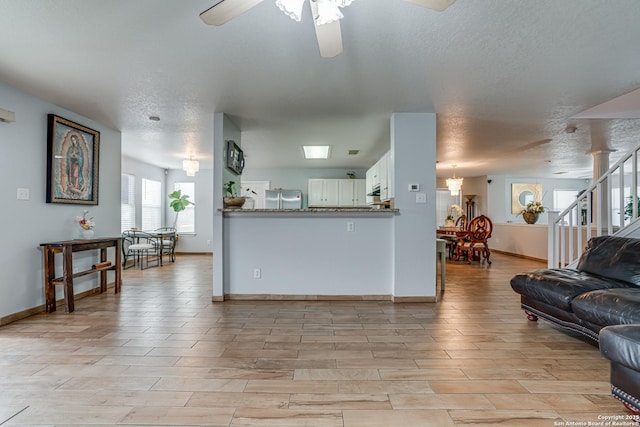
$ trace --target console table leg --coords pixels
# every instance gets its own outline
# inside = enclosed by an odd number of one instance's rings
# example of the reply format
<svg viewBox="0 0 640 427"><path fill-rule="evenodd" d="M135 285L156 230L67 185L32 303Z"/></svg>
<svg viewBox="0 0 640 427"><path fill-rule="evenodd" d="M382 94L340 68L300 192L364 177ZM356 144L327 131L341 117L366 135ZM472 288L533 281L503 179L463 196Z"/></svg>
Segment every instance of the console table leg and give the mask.
<svg viewBox="0 0 640 427"><path fill-rule="evenodd" d="M56 311L56 304L55 285L51 283L55 276L55 252L46 247L43 252L44 256L44 271L45 293L45 310L48 314Z"/></svg>
<svg viewBox="0 0 640 427"><path fill-rule="evenodd" d="M63 283L64 293L65 307L65 311L69 313L74 311L74 300L73 281L72 250L72 246L64 246L63 249Z"/></svg>
<svg viewBox="0 0 640 427"><path fill-rule="evenodd" d="M107 291L107 272L108 271L104 270L100 272L100 292L102 293ZM100 262L102 263L107 261L107 248L101 248L100 251Z"/></svg>
<svg viewBox="0 0 640 427"><path fill-rule="evenodd" d="M122 239L117 239L115 246L115 280L114 289L115 293L119 293L122 284L121 280L122 263L121 265L122 247Z"/></svg>

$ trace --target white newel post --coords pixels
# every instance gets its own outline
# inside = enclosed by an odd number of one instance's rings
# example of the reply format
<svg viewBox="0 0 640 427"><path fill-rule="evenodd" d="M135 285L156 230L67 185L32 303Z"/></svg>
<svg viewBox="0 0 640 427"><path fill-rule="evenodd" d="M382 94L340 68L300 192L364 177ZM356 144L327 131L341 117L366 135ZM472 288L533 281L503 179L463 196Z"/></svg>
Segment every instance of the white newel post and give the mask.
<svg viewBox="0 0 640 427"><path fill-rule="evenodd" d="M559 264L558 259L559 255L558 240L558 227L557 223L559 211L548 211L548 267L551 268L558 267Z"/></svg>

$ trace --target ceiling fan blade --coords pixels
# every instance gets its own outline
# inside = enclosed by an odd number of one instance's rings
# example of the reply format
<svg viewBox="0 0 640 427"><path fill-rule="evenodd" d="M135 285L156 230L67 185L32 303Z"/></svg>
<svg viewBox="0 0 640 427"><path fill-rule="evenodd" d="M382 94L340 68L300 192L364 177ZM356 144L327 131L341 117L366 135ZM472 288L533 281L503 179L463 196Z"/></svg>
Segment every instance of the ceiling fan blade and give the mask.
<svg viewBox="0 0 640 427"><path fill-rule="evenodd" d="M220 26L239 15L245 12L263 1L264 0L223 0L200 14L200 17L204 23L211 25Z"/></svg>
<svg viewBox="0 0 640 427"><path fill-rule="evenodd" d="M326 58L332 58L343 52L341 29L339 20L333 22L328 24L318 25L314 19L313 19L319 48L321 57ZM318 13L317 8L317 3L314 1L310 1L313 17L317 16Z"/></svg>
<svg viewBox="0 0 640 427"><path fill-rule="evenodd" d="M405 0L405 1L424 7L438 11L442 12L455 2L455 0Z"/></svg>

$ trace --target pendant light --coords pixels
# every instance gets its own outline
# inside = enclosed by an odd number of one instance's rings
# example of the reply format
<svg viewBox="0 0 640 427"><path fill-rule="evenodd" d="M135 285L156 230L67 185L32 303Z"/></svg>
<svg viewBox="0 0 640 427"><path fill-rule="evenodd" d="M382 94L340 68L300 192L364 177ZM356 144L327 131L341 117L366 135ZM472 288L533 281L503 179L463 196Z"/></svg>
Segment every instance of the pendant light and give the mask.
<svg viewBox="0 0 640 427"><path fill-rule="evenodd" d="M457 196L462 188L463 178L456 178L455 173L455 171L456 165L452 165L453 169L453 176L452 178L448 178L446 181L447 186L452 196Z"/></svg>

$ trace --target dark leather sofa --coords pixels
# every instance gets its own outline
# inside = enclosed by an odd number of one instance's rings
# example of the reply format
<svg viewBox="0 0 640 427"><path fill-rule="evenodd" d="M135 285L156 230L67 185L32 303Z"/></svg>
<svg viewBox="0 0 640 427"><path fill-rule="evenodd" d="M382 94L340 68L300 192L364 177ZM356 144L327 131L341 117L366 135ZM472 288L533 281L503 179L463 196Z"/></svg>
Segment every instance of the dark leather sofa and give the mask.
<svg viewBox="0 0 640 427"><path fill-rule="evenodd" d="M636 415L635 421L640 421L640 359L638 355L640 351L640 325L617 325L603 328L600 333L600 350L603 356L611 361L611 374L610 378L612 393L619 400L632 412Z"/></svg>
<svg viewBox="0 0 640 427"><path fill-rule="evenodd" d="M581 333L599 343L602 354L611 361L611 372L612 394L619 399L635 414L640 414L640 239L609 236L591 238L576 267L543 269L517 274L510 281L513 290L521 295L521 306L531 321L542 318L564 328Z"/></svg>
<svg viewBox="0 0 640 427"><path fill-rule="evenodd" d="M583 334L597 342L599 332L604 326L623 324L640 323L640 239L609 236L591 238L576 268L558 268L542 269L518 274L511 279L511 285L514 291L521 295L521 305L530 320L536 320L540 317L563 327Z"/></svg>

